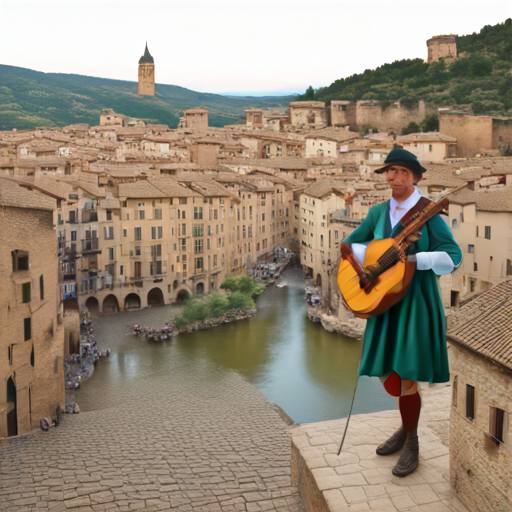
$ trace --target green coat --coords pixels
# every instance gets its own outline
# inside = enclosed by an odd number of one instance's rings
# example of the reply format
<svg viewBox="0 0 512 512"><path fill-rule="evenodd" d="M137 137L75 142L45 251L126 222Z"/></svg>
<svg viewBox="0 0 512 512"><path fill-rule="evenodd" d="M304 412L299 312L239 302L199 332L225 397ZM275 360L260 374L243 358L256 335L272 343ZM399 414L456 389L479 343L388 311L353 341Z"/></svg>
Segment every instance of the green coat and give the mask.
<svg viewBox="0 0 512 512"><path fill-rule="evenodd" d="M446 341L446 324L436 276L432 270L416 271L407 294L400 302L381 315L368 319L366 327L358 375L383 376L395 371L403 379L434 383L449 381L449 372ZM421 237L414 252L447 252L456 268L462 260L462 253L449 228L440 216L436 215L423 226ZM399 222L392 231L389 216L389 200L371 208L368 215L358 228L343 241L350 243L365 243L377 239L393 237L403 229Z"/></svg>

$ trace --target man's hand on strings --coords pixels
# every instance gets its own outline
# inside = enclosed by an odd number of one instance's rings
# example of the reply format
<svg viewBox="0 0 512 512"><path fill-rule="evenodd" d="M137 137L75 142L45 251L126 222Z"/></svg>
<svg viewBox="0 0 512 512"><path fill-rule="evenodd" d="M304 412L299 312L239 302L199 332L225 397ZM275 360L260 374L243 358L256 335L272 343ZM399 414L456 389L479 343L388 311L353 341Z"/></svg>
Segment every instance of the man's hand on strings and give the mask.
<svg viewBox="0 0 512 512"><path fill-rule="evenodd" d="M421 237L421 231L418 231L406 237L406 239L409 245L410 245L418 241Z"/></svg>

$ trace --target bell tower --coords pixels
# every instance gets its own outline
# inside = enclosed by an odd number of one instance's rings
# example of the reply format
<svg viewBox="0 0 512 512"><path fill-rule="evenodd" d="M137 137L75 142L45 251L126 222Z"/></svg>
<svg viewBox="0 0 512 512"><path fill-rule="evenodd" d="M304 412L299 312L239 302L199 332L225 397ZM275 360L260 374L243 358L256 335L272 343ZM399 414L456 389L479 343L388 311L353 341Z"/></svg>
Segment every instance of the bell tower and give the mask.
<svg viewBox="0 0 512 512"><path fill-rule="evenodd" d="M139 60L138 73L138 95L142 95L155 96L155 70L154 59L148 51L147 41L144 54Z"/></svg>

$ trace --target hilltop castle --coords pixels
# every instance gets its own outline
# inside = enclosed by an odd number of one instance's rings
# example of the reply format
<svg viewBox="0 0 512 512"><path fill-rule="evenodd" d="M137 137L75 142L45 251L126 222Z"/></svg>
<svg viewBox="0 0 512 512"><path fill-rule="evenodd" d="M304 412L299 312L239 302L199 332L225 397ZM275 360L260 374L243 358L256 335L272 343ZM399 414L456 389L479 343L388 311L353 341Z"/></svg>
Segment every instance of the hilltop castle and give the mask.
<svg viewBox="0 0 512 512"><path fill-rule="evenodd" d="M454 35L439 35L427 40L428 54L428 64L432 64L433 62L437 62L442 58L448 63L456 59L457 59L457 54L456 39Z"/></svg>
<svg viewBox="0 0 512 512"><path fill-rule="evenodd" d="M138 95L155 96L155 70L154 59L149 52L146 41L146 45L144 55L139 59L138 76Z"/></svg>

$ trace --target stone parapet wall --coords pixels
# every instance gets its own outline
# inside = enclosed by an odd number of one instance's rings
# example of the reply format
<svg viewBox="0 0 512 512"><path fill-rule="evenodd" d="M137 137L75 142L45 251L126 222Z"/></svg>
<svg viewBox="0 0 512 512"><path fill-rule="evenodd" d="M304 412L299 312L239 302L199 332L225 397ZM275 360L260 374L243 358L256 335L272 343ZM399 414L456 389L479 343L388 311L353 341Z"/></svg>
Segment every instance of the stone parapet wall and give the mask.
<svg viewBox="0 0 512 512"><path fill-rule="evenodd" d="M505 512L512 510L512 454L510 444L512 433L509 422L505 442L498 447L486 434L489 430L489 408L495 406L507 411L509 416L512 411L512 375L504 370L472 352L453 343L451 347L451 379L457 381L452 403L450 422L450 480L454 489L465 503L475 512L486 512L490 511ZM472 421L466 417L466 388L468 384L475 387L475 417Z"/></svg>

